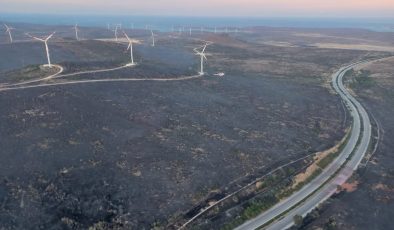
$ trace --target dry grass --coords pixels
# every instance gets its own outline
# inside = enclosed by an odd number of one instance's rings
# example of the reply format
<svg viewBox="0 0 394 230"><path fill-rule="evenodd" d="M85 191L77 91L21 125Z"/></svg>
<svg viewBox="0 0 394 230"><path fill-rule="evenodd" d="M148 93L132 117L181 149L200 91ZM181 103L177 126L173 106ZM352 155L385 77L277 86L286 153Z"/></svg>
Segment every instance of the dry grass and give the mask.
<svg viewBox="0 0 394 230"><path fill-rule="evenodd" d="M359 183L358 181L354 181L350 183L345 183L341 185L342 190L344 190L348 192L354 192L358 187Z"/></svg>
<svg viewBox="0 0 394 230"><path fill-rule="evenodd" d="M347 135L336 145L328 150L316 153L316 155L314 158L314 163L308 167L305 171L295 176L294 180L293 178L293 183L292 188L294 188L299 184L306 181L309 177L313 175L314 172L320 168L318 165L319 162L329 155L338 152L341 145L346 141L347 137L349 134L350 129L348 130L347 131Z"/></svg>

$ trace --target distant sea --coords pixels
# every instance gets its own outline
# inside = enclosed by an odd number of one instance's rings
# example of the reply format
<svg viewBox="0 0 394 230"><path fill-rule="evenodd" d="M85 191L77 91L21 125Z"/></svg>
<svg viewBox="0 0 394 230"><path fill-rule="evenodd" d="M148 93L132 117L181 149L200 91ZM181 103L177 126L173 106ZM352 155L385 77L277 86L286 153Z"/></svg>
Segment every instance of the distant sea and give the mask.
<svg viewBox="0 0 394 230"><path fill-rule="evenodd" d="M0 14L0 21L55 25L72 25L77 23L81 26L100 27L107 27L107 25L121 24L125 28L143 28L149 26L156 30L165 31L170 31L173 27L176 29L180 27L208 27L212 28L216 27L221 28L227 27L232 28L239 28L257 26L286 27L299 28L356 28L367 29L377 31L389 31L394 32L394 18L317 18L258 18L254 17L250 18L233 17L235 18L225 17L173 17L151 16L101 16L93 15L89 16L83 15L72 15L74 16L58 15L26 14Z"/></svg>

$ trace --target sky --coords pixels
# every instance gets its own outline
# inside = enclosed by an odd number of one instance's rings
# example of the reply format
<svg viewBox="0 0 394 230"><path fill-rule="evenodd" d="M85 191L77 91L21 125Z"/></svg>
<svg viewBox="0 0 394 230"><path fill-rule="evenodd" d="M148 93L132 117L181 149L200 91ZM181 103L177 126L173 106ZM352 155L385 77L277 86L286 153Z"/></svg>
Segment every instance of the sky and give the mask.
<svg viewBox="0 0 394 230"><path fill-rule="evenodd" d="M394 0L0 0L0 13L25 13L56 14L102 14L111 15L115 14L140 15L175 16L202 16L221 17L232 16L243 17L247 16L260 17L394 17Z"/></svg>

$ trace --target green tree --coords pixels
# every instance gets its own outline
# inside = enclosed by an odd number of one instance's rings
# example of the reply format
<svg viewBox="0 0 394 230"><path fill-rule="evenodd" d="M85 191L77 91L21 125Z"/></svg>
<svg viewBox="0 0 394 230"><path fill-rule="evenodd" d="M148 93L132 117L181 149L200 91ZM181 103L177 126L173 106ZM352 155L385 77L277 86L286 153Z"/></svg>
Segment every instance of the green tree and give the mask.
<svg viewBox="0 0 394 230"><path fill-rule="evenodd" d="M293 218L293 220L295 224L296 227L301 227L303 223L303 217L300 215L295 215Z"/></svg>

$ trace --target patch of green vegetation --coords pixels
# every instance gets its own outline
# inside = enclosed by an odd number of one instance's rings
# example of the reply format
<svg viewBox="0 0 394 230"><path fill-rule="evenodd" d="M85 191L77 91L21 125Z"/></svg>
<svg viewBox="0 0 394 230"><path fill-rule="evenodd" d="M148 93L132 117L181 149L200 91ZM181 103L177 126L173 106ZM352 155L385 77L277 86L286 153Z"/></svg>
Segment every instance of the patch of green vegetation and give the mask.
<svg viewBox="0 0 394 230"><path fill-rule="evenodd" d="M302 225L303 221L303 217L300 215L295 215L293 218L295 225L296 227L297 225L297 227Z"/></svg>
<svg viewBox="0 0 394 230"><path fill-rule="evenodd" d="M325 168L339 155L340 151L337 151L328 155L322 159L317 163L318 166L323 169L324 168Z"/></svg>
<svg viewBox="0 0 394 230"><path fill-rule="evenodd" d="M345 75L352 77L353 80L350 85L352 88L361 87L365 88L369 88L375 85L376 84L375 80L371 77L371 72L367 70L363 70L357 71L351 70Z"/></svg>
<svg viewBox="0 0 394 230"><path fill-rule="evenodd" d="M270 208L278 202L278 201L274 194L273 193L268 195L267 195L259 199L254 200L248 203L247 206L240 215L235 219L229 223L228 223L221 228L223 230L229 230L233 229L248 220L253 218L257 216L264 211L268 210Z"/></svg>
<svg viewBox="0 0 394 230"><path fill-rule="evenodd" d="M58 68L51 68L53 69L46 68L42 68L41 69L39 65L29 65L22 69L17 70L9 72L4 75L1 80L6 82L9 83L15 83L22 82L28 80L36 79L51 75L52 74L56 73L58 70Z"/></svg>

